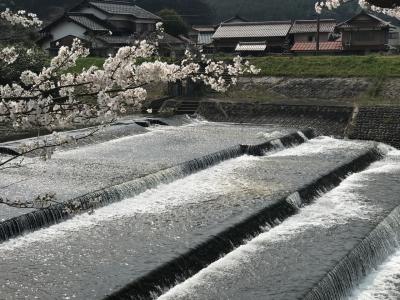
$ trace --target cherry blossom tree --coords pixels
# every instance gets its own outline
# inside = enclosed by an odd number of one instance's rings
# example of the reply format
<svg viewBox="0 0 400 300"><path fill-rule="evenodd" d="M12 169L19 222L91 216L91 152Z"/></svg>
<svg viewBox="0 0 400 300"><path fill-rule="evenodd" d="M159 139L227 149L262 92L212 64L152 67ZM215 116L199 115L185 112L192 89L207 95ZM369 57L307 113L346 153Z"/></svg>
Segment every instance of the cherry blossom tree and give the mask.
<svg viewBox="0 0 400 300"><path fill-rule="evenodd" d="M52 58L49 66L36 73L30 70L22 72L19 83L0 85L0 123L10 124L16 128L38 128L43 127L53 131L58 129L77 124L86 125L110 124L116 118L130 110L138 110L147 97L146 86L151 83L165 83L191 80L195 82L200 82L219 92L224 92L233 84L237 83L237 77L246 74L255 74L260 71L240 57L234 58L231 64L220 61L214 62L200 52L194 54L187 50L183 59L178 63L168 63L160 60L157 53L157 41L138 41L133 45L120 48L115 55L108 57L101 68L93 66L78 73L72 73L67 70L76 65L78 59L87 57L90 53L80 40L75 39L70 47L61 46L56 57ZM55 147L75 141L71 136L55 132L50 141L40 140L24 145L20 151L10 156L0 157L0 168L20 164L19 159L30 152L41 150L45 159L49 158ZM42 25L36 15L21 11L14 13L7 9L0 13L0 19L8 22L15 26L30 27L38 27ZM25 203L18 203L0 197L0 203L21 207L36 207L37 202L51 204L54 198L46 195ZM14 46L9 46L0 50L0 63L11 65L17 60L18 54ZM162 39L163 32L162 23L157 23L156 36ZM233 79L229 81L224 79L224 75L228 75ZM94 134L99 129L97 128L88 135Z"/></svg>
<svg viewBox="0 0 400 300"><path fill-rule="evenodd" d="M347 2L354 1L358 1L358 4L364 9L371 10L380 13L386 14L393 17L400 18L400 0L323 0L321 1L317 1L315 5L315 10L319 13L323 12L322 11L324 7L330 10L334 9Z"/></svg>

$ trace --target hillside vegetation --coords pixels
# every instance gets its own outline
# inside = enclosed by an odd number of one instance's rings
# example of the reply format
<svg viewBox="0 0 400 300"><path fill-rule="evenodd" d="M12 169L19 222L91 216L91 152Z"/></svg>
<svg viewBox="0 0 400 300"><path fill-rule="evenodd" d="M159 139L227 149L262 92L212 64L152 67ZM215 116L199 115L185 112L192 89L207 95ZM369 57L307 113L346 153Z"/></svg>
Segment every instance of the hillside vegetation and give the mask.
<svg viewBox="0 0 400 300"><path fill-rule="evenodd" d="M186 21L191 24L199 24L218 23L237 14L241 15L251 20L281 20L294 19L315 18L315 13L314 8L315 0L210 0L137 0L136 3L140 6L155 13L163 9L173 9L183 16ZM14 9L24 9L38 13L45 21L49 21L62 14L65 10L77 4L81 0L5 0L0 2L0 9L6 7L10 7ZM353 3L349 3L323 17L335 17L339 20L345 19L354 14L356 7Z"/></svg>
<svg viewBox="0 0 400 300"><path fill-rule="evenodd" d="M204 0L211 6L220 20L229 18L235 15L239 15L247 18L251 20L284 20L303 19L316 18L316 14L314 8L315 0L254 0L250 1L242 0ZM333 17L339 20L344 20L355 14L358 8L355 3L348 3L335 10L327 13L324 13L322 17Z"/></svg>

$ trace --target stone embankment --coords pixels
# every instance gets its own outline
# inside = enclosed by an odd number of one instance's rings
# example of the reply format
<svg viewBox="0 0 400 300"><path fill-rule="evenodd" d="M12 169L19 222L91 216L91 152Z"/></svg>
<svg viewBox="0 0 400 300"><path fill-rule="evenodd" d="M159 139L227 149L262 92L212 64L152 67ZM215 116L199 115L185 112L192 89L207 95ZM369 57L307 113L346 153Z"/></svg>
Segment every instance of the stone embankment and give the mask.
<svg viewBox="0 0 400 300"><path fill-rule="evenodd" d="M369 106L365 107L336 105L303 105L266 103L229 101L202 100L199 103L196 113L211 121L222 122L231 122L265 124L277 124L285 127L302 128L306 127L313 128L318 134L345 138L367 140L373 140L385 143L400 149L400 107L386 106ZM171 100L165 103L161 111L172 112L179 106L179 101Z"/></svg>
<svg viewBox="0 0 400 300"><path fill-rule="evenodd" d="M387 100L397 100L400 93L400 78L383 79L381 78L301 78L279 77L262 77L258 78L243 78L239 79L238 85L229 95L233 95L238 92L242 94L248 93L251 94L261 90L265 95L270 97L274 96L280 99L309 99L327 100L331 101L340 100L344 102L365 97L383 98Z"/></svg>

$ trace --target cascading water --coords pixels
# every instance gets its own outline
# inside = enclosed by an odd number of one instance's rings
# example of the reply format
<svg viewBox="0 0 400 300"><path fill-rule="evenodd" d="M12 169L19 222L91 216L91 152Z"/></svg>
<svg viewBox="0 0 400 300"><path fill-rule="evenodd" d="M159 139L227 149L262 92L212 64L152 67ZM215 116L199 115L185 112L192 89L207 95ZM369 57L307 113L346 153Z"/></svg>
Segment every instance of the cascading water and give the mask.
<svg viewBox="0 0 400 300"><path fill-rule="evenodd" d="M207 265L220 257L222 253L227 253L240 244L249 236L257 234L261 228L270 228L279 224L288 217L294 214L304 205L309 203L323 191L328 191L336 186L350 173L362 170L381 157L381 153L376 149L371 149L351 160L338 166L300 188L295 193L277 201L254 214L232 227L216 235L187 253L154 270L145 276L131 283L116 293L106 299L144 299L159 292L158 289L173 285L178 280L182 280L196 273ZM182 266L186 267L182 271Z"/></svg>
<svg viewBox="0 0 400 300"><path fill-rule="evenodd" d="M62 163L78 153L84 156L75 166L84 161L96 168L103 162L97 158L107 153L123 152L122 156L115 155L100 173L118 164L110 173L118 173L107 188L88 193L47 209L35 211L0 223L0 239L5 240L29 231L35 231L0 244L0 298L35 298L120 299L137 299L160 295L166 288L174 287L161 298L172 299L265 299L284 300L305 297L312 299L343 299L365 275L399 249L398 226L398 204L400 161L393 151L380 162L374 162L382 158L381 148L370 142L344 141L323 137L313 139L312 129L296 132L270 128L261 138L279 134L282 138L256 143L249 135L264 129L243 125L223 124L218 128L213 124L197 121L183 129L171 126L167 129L152 128L146 137L129 137L104 143L100 146L76 149L74 153L61 153L54 161ZM119 159L136 159L134 163L153 159L162 152L171 160L161 160L141 176L125 182L119 181L118 176L128 174L115 170L129 164ZM150 137L158 140L165 135L169 136L159 146L163 151L154 151L153 156L128 156L136 142L149 151L152 144L145 141ZM72 217L64 208L76 204L79 210L96 209L94 215L82 214ZM206 145L198 138L206 133L212 142ZM168 148L172 139L177 146L171 154ZM362 284L358 295L365 295L366 286ZM185 159L174 159L180 153ZM245 145L235 146L241 139ZM215 146L221 140L222 146Z"/></svg>
<svg viewBox="0 0 400 300"><path fill-rule="evenodd" d="M374 164L364 172L352 175L336 188L315 200L312 204L302 209L295 215L276 227L267 226L264 232L201 271L186 281L174 287L163 295L159 300L179 299L262 299L344 299L358 281L392 253L399 249L400 233L400 223L398 201L392 191L385 190L384 186L390 186L399 181L400 167L400 160L394 161L389 156L385 160ZM390 288L386 287L386 295L398 295L394 288L400 281L393 280L394 268L384 264L367 282L376 281L376 285L385 286L381 279L391 276ZM380 298L377 292L377 298L367 297L373 294L373 289L368 289L368 283L357 290L355 299L363 300L372 299L398 299L396 298ZM293 194L286 200L296 207L301 207L299 194ZM307 293L302 292L319 280L319 274L324 274L323 279ZM398 263L398 257L394 256L387 262ZM358 237L368 236L360 242ZM334 267L326 274L325 272L330 266ZM377 195L386 196L382 201ZM336 257L343 257L338 264ZM371 182L377 183L371 189ZM293 148L286 152L293 153Z"/></svg>
<svg viewBox="0 0 400 300"><path fill-rule="evenodd" d="M98 299L112 293L117 299L147 297L154 292L159 293L158 284L162 289L189 277L241 244L267 227L277 229L286 224L285 219L299 211L304 210L303 205L309 202L307 198L329 188L349 172L355 172L365 167L358 159L371 162L381 157L373 143L341 141L325 138L318 138L293 148L265 156L240 156L169 183L161 184L134 197L100 208L92 215L80 215L61 223L0 244L0 283L0 298L46 298L46 294L54 298ZM214 286L219 289L217 280ZM127 289L119 290L123 285Z"/></svg>
<svg viewBox="0 0 400 300"><path fill-rule="evenodd" d="M296 132L278 139L269 141L259 145L250 146L238 145L200 158L194 159L178 165L135 180L90 193L73 199L64 203L55 205L45 209L36 210L32 212L4 221L0 223L0 242L17 236L29 231L31 231L55 224L70 217L77 212L96 208L137 195L162 183L168 183L219 163L223 161L237 157L244 154L249 154L258 155L271 150L275 149L277 144L285 146L291 146L307 141L302 137L312 138L314 134L312 130L306 129L302 133Z"/></svg>
<svg viewBox="0 0 400 300"><path fill-rule="evenodd" d="M388 259L381 265L372 271L361 283L352 293L348 300L395 300L400 299L400 250L396 250L398 251Z"/></svg>

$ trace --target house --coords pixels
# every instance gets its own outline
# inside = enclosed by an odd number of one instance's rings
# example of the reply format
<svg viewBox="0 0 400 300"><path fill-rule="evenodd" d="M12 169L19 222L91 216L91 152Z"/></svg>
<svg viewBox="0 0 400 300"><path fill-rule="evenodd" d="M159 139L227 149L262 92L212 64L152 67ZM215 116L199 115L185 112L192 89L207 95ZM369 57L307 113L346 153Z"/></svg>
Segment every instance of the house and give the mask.
<svg viewBox="0 0 400 300"><path fill-rule="evenodd" d="M256 56L260 56L264 55L267 51L267 42L265 41L261 41L257 42L239 42L235 48L235 52L237 52L242 56L249 56L247 55Z"/></svg>
<svg viewBox="0 0 400 300"><path fill-rule="evenodd" d="M185 37L175 37L167 33L163 33L163 38L158 41L158 46L159 44L158 51L159 55L166 57L171 57L173 58L178 57L182 57L184 54L189 44Z"/></svg>
<svg viewBox="0 0 400 300"><path fill-rule="evenodd" d="M334 54L341 53L343 49L341 41L337 41L334 31L337 23L335 19L322 19L320 20L297 20L294 22L289 34L293 44L290 50L292 53L299 54L316 54L317 52L323 54Z"/></svg>
<svg viewBox="0 0 400 300"><path fill-rule="evenodd" d="M221 22L222 23L239 23L250 22L249 20L238 15L235 15L235 16Z"/></svg>
<svg viewBox="0 0 400 300"><path fill-rule="evenodd" d="M318 24L318 20L296 20L293 25L289 33L294 43L299 42L314 42L317 40ZM319 22L319 42L328 42L334 33L336 25L337 24L335 19L320 19Z"/></svg>
<svg viewBox="0 0 400 300"><path fill-rule="evenodd" d="M214 34L218 26L214 25L196 25L192 27L192 31L191 36L194 42L198 45L202 46L206 45L210 45L212 42L212 37Z"/></svg>
<svg viewBox="0 0 400 300"><path fill-rule="evenodd" d="M194 25L192 28L190 35L193 41L195 41L197 45L202 46L209 46L212 44L213 40L212 38L217 29L220 25L216 25ZM228 19L221 22L221 24L232 23L238 23L249 22L248 20L238 15Z"/></svg>
<svg viewBox="0 0 400 300"><path fill-rule="evenodd" d="M398 52L399 52L400 48L400 27L396 26L392 26L389 31L389 36L388 43L391 51Z"/></svg>
<svg viewBox="0 0 400 300"><path fill-rule="evenodd" d="M283 52L287 46L289 32L292 26L291 21L272 21L268 22L247 22L221 23L212 37L217 51L230 52L234 52L247 43L257 43L265 45L268 49L252 51L255 52L259 51L266 52ZM262 49L264 47L255 47L258 49Z"/></svg>
<svg viewBox="0 0 400 300"><path fill-rule="evenodd" d="M161 18L137 6L132 2L123 1L89 0L84 0L61 17L42 29L41 32L42 37L39 42L40 46L44 49L56 54L59 47L63 45L70 45L74 38L79 38L90 48L95 55L106 55L114 53L119 47L133 43L135 40L142 39L155 30L156 23L161 21Z"/></svg>
<svg viewBox="0 0 400 300"><path fill-rule="evenodd" d="M337 25L335 30L342 34L342 45L345 52L352 53L363 53L383 51L388 50L389 36L389 32L391 27L390 23L383 20L371 14L370 14L363 11L346 21Z"/></svg>
<svg viewBox="0 0 400 300"><path fill-rule="evenodd" d="M325 55L339 54L343 52L343 48L342 43L339 39L339 41L324 41L319 43L318 46L318 51L317 48L317 42L295 42L291 49L291 52L295 54L327 54Z"/></svg>

